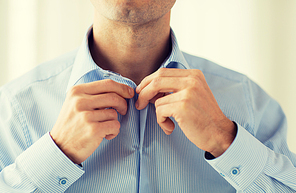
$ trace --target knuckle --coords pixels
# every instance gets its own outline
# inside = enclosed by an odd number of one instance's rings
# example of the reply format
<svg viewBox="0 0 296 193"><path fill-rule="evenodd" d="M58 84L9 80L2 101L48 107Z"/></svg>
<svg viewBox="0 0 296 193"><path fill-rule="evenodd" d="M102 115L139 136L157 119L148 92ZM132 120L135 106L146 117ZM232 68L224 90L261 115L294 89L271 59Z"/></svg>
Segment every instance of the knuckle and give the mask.
<svg viewBox="0 0 296 193"><path fill-rule="evenodd" d="M192 74L196 76L198 76L198 77L203 75L202 71L198 69L192 69Z"/></svg>
<svg viewBox="0 0 296 193"><path fill-rule="evenodd" d="M200 86L200 81L198 77L194 76L191 76L187 77L187 85L191 85L189 86L196 88Z"/></svg>
<svg viewBox="0 0 296 193"><path fill-rule="evenodd" d="M110 87L114 84L114 81L110 79L107 79L102 82L102 83L106 84L103 86Z"/></svg>
<svg viewBox="0 0 296 193"><path fill-rule="evenodd" d="M153 87L156 87L157 88L162 80L162 78L161 77L157 77L153 79L151 83L152 83Z"/></svg>
<svg viewBox="0 0 296 193"><path fill-rule="evenodd" d="M108 97L108 101L109 100L113 103L111 104L115 104L119 103L120 100L119 99L118 95L114 93L110 93L107 97Z"/></svg>
<svg viewBox="0 0 296 193"><path fill-rule="evenodd" d="M142 84L147 82L147 77L144 77L142 81L141 82Z"/></svg>
<svg viewBox="0 0 296 193"><path fill-rule="evenodd" d="M199 79L195 78L191 78L191 85L194 87L196 87L200 86L200 83Z"/></svg>
<svg viewBox="0 0 296 193"><path fill-rule="evenodd" d="M109 109L109 116L114 119L117 118L118 114L117 116L117 111L113 109Z"/></svg>
<svg viewBox="0 0 296 193"><path fill-rule="evenodd" d="M157 107L159 107L159 99L157 99L154 104L155 104L156 110L157 113Z"/></svg>
<svg viewBox="0 0 296 193"><path fill-rule="evenodd" d="M158 98L155 102L155 107L159 107L160 106L162 101L160 97L159 100Z"/></svg>
<svg viewBox="0 0 296 193"><path fill-rule="evenodd" d="M159 117L157 117L157 123L159 124L163 123L161 122Z"/></svg>
<svg viewBox="0 0 296 193"><path fill-rule="evenodd" d="M89 124L89 128L86 132L88 133L86 134L90 136L88 137L91 137L97 134L100 129L97 128L99 127L98 124L95 122L93 122Z"/></svg>
<svg viewBox="0 0 296 193"><path fill-rule="evenodd" d="M117 119L116 121L113 121L113 125L114 129L119 130L120 128L120 123ZM119 131L118 130L118 132L119 132Z"/></svg>
<svg viewBox="0 0 296 193"><path fill-rule="evenodd" d="M205 77L202 71L198 69L193 69L193 71L192 76L199 80L205 80Z"/></svg>
<svg viewBox="0 0 296 193"><path fill-rule="evenodd" d="M90 111L85 111L81 113L81 119L85 122L90 122L92 116L92 112Z"/></svg>
<svg viewBox="0 0 296 193"><path fill-rule="evenodd" d="M156 108L155 111L157 119L160 114L160 108Z"/></svg>
<svg viewBox="0 0 296 193"><path fill-rule="evenodd" d="M157 123L159 124L163 123L161 121L161 117L157 116Z"/></svg>
<svg viewBox="0 0 296 193"><path fill-rule="evenodd" d="M76 99L73 99L74 105L73 106L75 107L73 107L76 112L77 110L77 112L81 110L82 108L82 107L81 103L77 102L78 101L80 100L78 98L74 98Z"/></svg>
<svg viewBox="0 0 296 193"><path fill-rule="evenodd" d="M99 138L104 138L107 134L105 133L109 130L105 128L104 129L104 124L96 122L94 122L90 123L91 126L88 132L88 134L91 136L89 137L96 136Z"/></svg>
<svg viewBox="0 0 296 193"><path fill-rule="evenodd" d="M186 98L184 100L183 98L180 102L180 105L181 109L188 109L190 104L190 100Z"/></svg>
<svg viewBox="0 0 296 193"><path fill-rule="evenodd" d="M182 97L181 101L188 102L188 101L191 96L193 92L191 88L186 89L184 90L183 99Z"/></svg>
<svg viewBox="0 0 296 193"><path fill-rule="evenodd" d="M108 134L106 135L112 134L116 135L119 134L120 130L120 122L118 120L114 120L114 121L109 122L109 126L110 127L106 128L106 132L105 135Z"/></svg>
<svg viewBox="0 0 296 193"><path fill-rule="evenodd" d="M74 108L78 111L82 110L85 105L85 103L86 99L82 97L75 97L74 102Z"/></svg>
<svg viewBox="0 0 296 193"><path fill-rule="evenodd" d="M160 68L158 71L158 76L164 76L166 72L166 68Z"/></svg>
<svg viewBox="0 0 296 193"><path fill-rule="evenodd" d="M81 85L76 85L72 87L71 88L69 92L69 95L72 96L76 95L81 92L82 88L81 89Z"/></svg>

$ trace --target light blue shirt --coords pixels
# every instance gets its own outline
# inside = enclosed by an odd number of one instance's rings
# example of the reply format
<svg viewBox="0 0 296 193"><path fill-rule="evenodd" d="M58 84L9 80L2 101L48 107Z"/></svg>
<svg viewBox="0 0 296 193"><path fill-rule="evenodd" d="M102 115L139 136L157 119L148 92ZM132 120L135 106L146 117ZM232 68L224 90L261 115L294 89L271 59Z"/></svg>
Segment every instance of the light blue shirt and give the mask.
<svg viewBox="0 0 296 193"><path fill-rule="evenodd" d="M66 92L74 85L105 79L111 79L130 86L136 89L136 84L130 80L115 73L103 70L95 64L90 54L88 43L89 30L80 48L49 62L40 65L25 75L2 87L0 93L0 192L90 192L162 193L227 192L296 192L296 155L289 151L286 141L287 124L285 116L277 102L270 97L259 87L245 76L224 68L205 59L189 55L180 51L175 37L172 32L172 53L161 66L166 68L199 69L203 72L210 87L220 107L226 116L237 124L237 135L234 141L227 151L219 157L214 159L208 154L198 148L188 140L177 124L173 133L167 137L157 123L154 104L150 104L144 109L140 111L135 108L136 95L128 101L128 113L124 116L118 115L121 126L119 135L114 139L110 141L104 139L95 152L80 166L73 163L66 157L54 143L49 134L57 119L66 96Z"/></svg>

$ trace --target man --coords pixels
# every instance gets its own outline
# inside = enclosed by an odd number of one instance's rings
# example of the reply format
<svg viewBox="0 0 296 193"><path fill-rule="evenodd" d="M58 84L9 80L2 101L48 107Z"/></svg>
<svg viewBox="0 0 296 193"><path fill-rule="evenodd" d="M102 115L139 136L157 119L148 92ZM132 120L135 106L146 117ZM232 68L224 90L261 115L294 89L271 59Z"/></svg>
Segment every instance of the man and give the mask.
<svg viewBox="0 0 296 193"><path fill-rule="evenodd" d="M170 11L176 0L148 0L142 1L128 0L92 0L95 10L94 22L79 50L70 53L48 63L43 64L19 79L1 88L1 116L0 120L1 166L0 192L172 192L296 192L296 155L289 151L285 140L286 128L286 121L280 106L251 81L244 76L221 67L203 59L180 52L174 35L170 28Z"/></svg>

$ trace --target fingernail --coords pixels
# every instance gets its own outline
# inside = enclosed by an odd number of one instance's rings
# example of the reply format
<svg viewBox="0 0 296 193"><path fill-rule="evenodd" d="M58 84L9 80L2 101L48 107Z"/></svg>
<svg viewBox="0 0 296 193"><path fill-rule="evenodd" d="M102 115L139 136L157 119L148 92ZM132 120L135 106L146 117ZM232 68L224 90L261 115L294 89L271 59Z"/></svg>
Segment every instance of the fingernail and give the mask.
<svg viewBox="0 0 296 193"><path fill-rule="evenodd" d="M132 96L134 94L134 90L131 88L129 88L129 94Z"/></svg>
<svg viewBox="0 0 296 193"><path fill-rule="evenodd" d="M139 84L136 88L136 92L139 93L140 89L140 85Z"/></svg>

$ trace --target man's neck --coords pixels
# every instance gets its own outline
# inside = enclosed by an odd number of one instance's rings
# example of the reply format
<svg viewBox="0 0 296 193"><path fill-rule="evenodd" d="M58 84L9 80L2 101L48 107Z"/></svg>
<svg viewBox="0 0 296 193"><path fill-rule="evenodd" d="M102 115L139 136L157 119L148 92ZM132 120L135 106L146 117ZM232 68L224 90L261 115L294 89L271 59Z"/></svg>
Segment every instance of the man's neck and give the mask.
<svg viewBox="0 0 296 193"><path fill-rule="evenodd" d="M170 53L171 49L170 28L169 22L170 18L170 13L169 13L156 21L152 21L148 23L140 25L133 25L111 21L99 15L96 15L93 27L93 37L90 38L90 48L92 56L97 65L106 70L110 70L119 74L132 80L137 84L139 84L143 78L157 70Z"/></svg>

